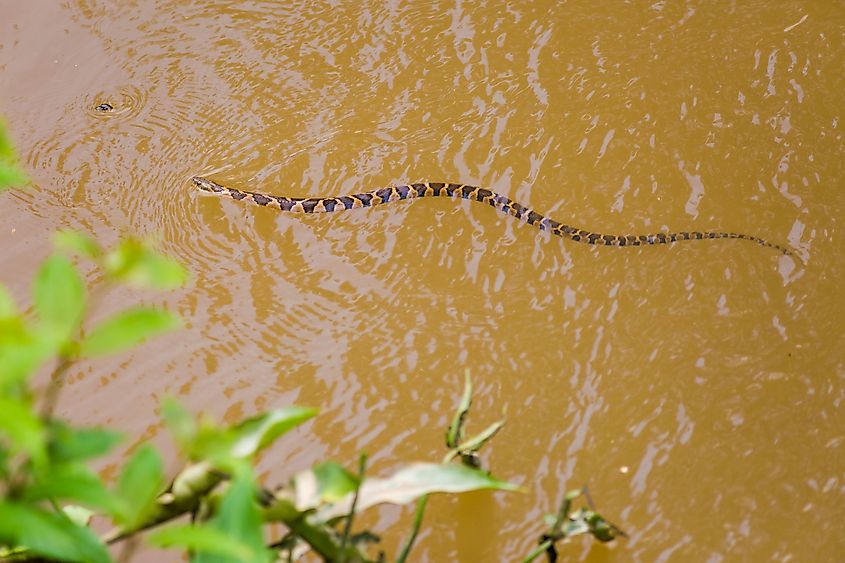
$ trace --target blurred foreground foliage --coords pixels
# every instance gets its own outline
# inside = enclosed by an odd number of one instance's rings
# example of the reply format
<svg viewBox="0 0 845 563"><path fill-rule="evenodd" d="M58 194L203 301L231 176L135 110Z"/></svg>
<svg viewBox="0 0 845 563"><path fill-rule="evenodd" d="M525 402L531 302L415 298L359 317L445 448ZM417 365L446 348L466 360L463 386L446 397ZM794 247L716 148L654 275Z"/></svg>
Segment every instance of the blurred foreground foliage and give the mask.
<svg viewBox="0 0 845 563"><path fill-rule="evenodd" d="M184 268L143 241L129 239L108 250L84 234L62 230L53 237L58 252L44 260L32 283L32 307L21 309L4 286L0 285L0 560L49 560L99 563L112 561L111 544L123 544L119 559L127 561L141 536L149 545L186 552L194 562L262 562L297 559L310 551L326 561L352 562L384 561L383 552L372 558L367 545L380 540L371 530L352 530L356 514L378 504L418 502L413 527L395 560L405 562L418 534L429 494L487 489L513 491L519 487L483 472L477 452L505 425L502 419L468 439L464 428L473 395L469 377L446 437L448 452L440 463L408 463L384 479L366 476L366 456L362 454L354 472L331 460L291 476L287 484L269 489L255 477L254 458L283 435L317 415L316 409L292 406L270 410L227 427L203 416L195 417L173 400L163 402L162 413L184 463L170 480L165 476L161 454L147 443L123 461L114 482L108 483L89 466L110 453L124 438L105 428L75 427L54 414L68 371L78 362L120 352L180 326L178 316L156 307L132 306L92 326L85 321L93 295L69 254L92 261L102 274L94 295L114 283L143 288L168 289L182 286L188 278ZM556 559L555 542L580 534L590 534L600 541L609 541L623 533L591 509L570 512L571 502L583 491L567 494L558 514L550 516L550 528L526 561L546 552L550 560ZM17 167L17 158L0 122L0 190L27 183L27 176ZM89 524L95 515L110 524L112 529L98 535ZM40 389L33 381L39 372L50 378Z"/></svg>

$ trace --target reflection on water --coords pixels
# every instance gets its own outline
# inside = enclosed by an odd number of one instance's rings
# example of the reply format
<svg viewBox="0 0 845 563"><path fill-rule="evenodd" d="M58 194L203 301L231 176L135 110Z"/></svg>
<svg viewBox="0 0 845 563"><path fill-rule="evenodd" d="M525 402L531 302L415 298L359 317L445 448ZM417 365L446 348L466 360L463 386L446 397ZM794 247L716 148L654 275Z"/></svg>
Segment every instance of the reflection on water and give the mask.
<svg viewBox="0 0 845 563"><path fill-rule="evenodd" d="M845 490L842 456L843 303L836 283L844 269L837 224L841 209L844 14L833 3L803 2L725 6L699 2L610 5L414 3L230 3L212 8L185 3L132 6L81 0L60 5L14 2L0 6L0 99L36 183L33 192L4 197L2 271L29 273L48 250L46 232L58 226L86 229L107 243L128 232L155 236L194 273L193 286L165 300L188 319L184 332L119 358L80 368L67 392L67 412L89 423L104 422L163 442L156 407L162 395L177 394L189 405L234 421L259 409L293 402L321 407L324 415L284 441L262 468L272 482L328 456L350 464L364 448L385 472L403 460L441 458L441 437L465 368L471 368L478 390L476 424L488 423L505 407L510 419L484 463L530 489L529 495L474 495L431 502L419 555L430 560L514 560L526 554L563 491L588 483L600 507L632 536L615 547L568 546L572 558L671 559L834 559L845 551L833 527L836 500ZM396 183L447 180L487 187L570 224L607 233L720 230L747 233L790 247L800 261L742 241L705 241L666 247L596 248L568 243L477 204L431 199L318 216L295 216L195 194L187 180L200 173L230 186L299 197L359 192ZM383 509L372 516L391 548L410 524L410 510ZM108 296L102 315L135 296L121 293ZM23 297L27 276L15 274L8 282ZM106 101L116 109L104 115L93 108Z"/></svg>

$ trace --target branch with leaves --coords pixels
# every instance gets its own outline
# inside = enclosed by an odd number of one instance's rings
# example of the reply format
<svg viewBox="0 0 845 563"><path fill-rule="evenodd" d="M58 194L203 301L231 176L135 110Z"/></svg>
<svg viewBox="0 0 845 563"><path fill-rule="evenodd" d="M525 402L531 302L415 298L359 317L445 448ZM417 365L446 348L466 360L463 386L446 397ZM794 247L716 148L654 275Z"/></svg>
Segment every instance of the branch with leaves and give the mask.
<svg viewBox="0 0 845 563"><path fill-rule="evenodd" d="M67 372L76 362L118 352L180 325L177 317L158 309L137 307L120 312L87 331L83 327L88 294L78 270L69 259L56 254L45 261L35 279L33 293L34 319L20 313L5 290L0 291L0 390L0 476L5 476L0 512L0 543L7 547L3 556L56 558L95 562L111 560L105 545L123 541L156 527L145 539L157 547L186 549L200 562L208 555L224 561L271 561L282 551L301 553L304 546L330 561L370 561L359 546L375 537L371 532L352 534L353 515L381 503L404 504L433 493L487 489L512 490L516 487L472 468L458 465L422 463L411 464L385 479L363 478L363 458L357 475L330 461L294 476L290 484L271 490L258 485L252 468L256 455L283 435L317 415L316 409L297 407L275 409L226 428L205 417L194 418L173 400L163 405L164 418L187 463L166 488L161 457L151 446L143 445L124 464L112 489L87 467L87 461L106 454L120 441L116 434L100 429L75 429L52 416ZM145 244L131 239L108 252L80 233L62 232L56 238L57 247L93 260L111 281L164 289L180 285L186 277L180 267ZM29 387L31 376L53 356L57 362L40 410L35 408L35 395ZM116 526L100 539L86 526L94 514L108 517ZM264 545L262 526L273 523L282 523L289 530L283 539ZM189 525L171 522L190 514Z"/></svg>

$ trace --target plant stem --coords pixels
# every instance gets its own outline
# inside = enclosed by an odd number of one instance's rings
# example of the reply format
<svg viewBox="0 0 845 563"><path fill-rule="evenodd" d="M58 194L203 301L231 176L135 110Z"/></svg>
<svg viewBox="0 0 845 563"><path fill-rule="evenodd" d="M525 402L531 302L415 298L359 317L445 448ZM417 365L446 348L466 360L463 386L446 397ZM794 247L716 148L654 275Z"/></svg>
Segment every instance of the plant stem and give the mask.
<svg viewBox="0 0 845 563"><path fill-rule="evenodd" d="M428 498L428 495L423 495L417 502L414 521L412 531L401 552L397 559L397 563L404 563L408 556L418 535L421 525Z"/></svg>
<svg viewBox="0 0 845 563"><path fill-rule="evenodd" d="M361 453L359 459L358 476L358 480L354 494L351 507L345 523L343 534L340 546L340 559L339 563L344 563L346 559L346 547L351 530L356 507L358 501L360 489L363 483L364 478L365 466L367 457L366 453Z"/></svg>
<svg viewBox="0 0 845 563"><path fill-rule="evenodd" d="M62 355L50 376L50 381L45 391L45 395L40 414L41 421L49 421L58 399L58 397L64 382L64 376L71 363L70 359L66 356ZM15 498L25 485L29 472L23 463L14 469L8 479L8 489L5 494L9 497Z"/></svg>
<svg viewBox="0 0 845 563"><path fill-rule="evenodd" d="M581 490L582 490L582 494L584 497L590 510L595 511L595 506L591 497L588 490L588 486L584 485Z"/></svg>
<svg viewBox="0 0 845 563"><path fill-rule="evenodd" d="M67 371L73 363L74 355L68 351L62 350L60 354L58 362L50 377L50 381L45 392L40 414L42 419L49 420L52 416L58 402L59 396L65 384L65 375ZM90 317L93 311L97 309L102 301L102 296L105 290L105 286L101 284L92 288L88 297L87 304L84 314L83 320ZM81 340L82 332L81 322L76 339L73 343L74 347Z"/></svg>
<svg viewBox="0 0 845 563"><path fill-rule="evenodd" d="M529 563L535 559L544 552L546 552L553 544L552 540L546 540L538 545L525 559L523 559L522 563Z"/></svg>
<svg viewBox="0 0 845 563"><path fill-rule="evenodd" d="M50 381L45 391L44 397L40 414L43 420L50 420L57 404L59 395L65 383L65 375L67 371L72 363L68 356L62 355L59 359L57 364L50 376Z"/></svg>

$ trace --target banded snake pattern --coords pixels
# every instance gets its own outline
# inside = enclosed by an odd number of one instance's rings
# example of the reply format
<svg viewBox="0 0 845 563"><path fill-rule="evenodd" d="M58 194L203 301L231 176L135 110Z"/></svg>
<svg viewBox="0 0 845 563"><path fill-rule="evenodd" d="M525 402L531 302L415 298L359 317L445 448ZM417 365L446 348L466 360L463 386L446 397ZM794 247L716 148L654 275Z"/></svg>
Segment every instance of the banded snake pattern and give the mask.
<svg viewBox="0 0 845 563"><path fill-rule="evenodd" d="M192 177L192 182L201 191L287 212L302 213L320 213L374 206L402 200L426 197L447 197L467 199L484 203L537 227L542 230L573 241L606 246L636 246L672 243L687 240L722 239L722 238L747 240L776 250L786 255L794 255L787 248L767 241L759 237L740 233L716 231L671 232L635 235L617 235L594 232L570 226L544 216L509 198L488 189L460 184L427 182L389 187L356 194L314 198L295 198L229 188L203 177Z"/></svg>

